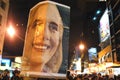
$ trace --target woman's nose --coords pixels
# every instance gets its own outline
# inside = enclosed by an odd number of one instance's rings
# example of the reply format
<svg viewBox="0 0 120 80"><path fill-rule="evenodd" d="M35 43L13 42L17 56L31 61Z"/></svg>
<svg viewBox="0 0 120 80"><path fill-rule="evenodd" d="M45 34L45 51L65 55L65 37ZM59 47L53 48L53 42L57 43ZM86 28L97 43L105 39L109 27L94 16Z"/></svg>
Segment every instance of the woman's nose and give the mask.
<svg viewBox="0 0 120 80"><path fill-rule="evenodd" d="M50 33L49 26L46 24L47 25L43 25L45 26L44 29L44 34L43 39L45 40L49 40L50 38Z"/></svg>

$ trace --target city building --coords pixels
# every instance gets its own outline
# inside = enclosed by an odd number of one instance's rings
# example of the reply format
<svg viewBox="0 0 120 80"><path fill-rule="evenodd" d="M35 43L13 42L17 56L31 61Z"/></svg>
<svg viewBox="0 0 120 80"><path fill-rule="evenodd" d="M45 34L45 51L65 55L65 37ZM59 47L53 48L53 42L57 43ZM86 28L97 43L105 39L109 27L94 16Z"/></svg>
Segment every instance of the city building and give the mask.
<svg viewBox="0 0 120 80"><path fill-rule="evenodd" d="M104 65L104 68L100 70L102 71L106 71L106 69L108 69L107 73L108 72L109 75L109 69L110 71L111 69L114 74L116 73L115 71L120 71L116 69L120 69L120 41L119 43L120 39L120 24L119 26L120 20L120 0L107 0L106 3L106 9L103 15L100 20L99 30L100 32L100 40L101 38L99 46L101 47L101 51L98 53L99 63L100 65ZM118 73L120 72L117 72Z"/></svg>
<svg viewBox="0 0 120 80"><path fill-rule="evenodd" d="M9 0L0 0L0 38L1 36L0 41L0 61L1 63L2 54L4 41L5 31L6 31L7 19L9 6Z"/></svg>
<svg viewBox="0 0 120 80"><path fill-rule="evenodd" d="M113 62L120 62L120 24L119 26L120 22L120 0L107 0L107 6L109 11L108 15L109 14L110 27L111 41L112 48L110 49L112 50Z"/></svg>

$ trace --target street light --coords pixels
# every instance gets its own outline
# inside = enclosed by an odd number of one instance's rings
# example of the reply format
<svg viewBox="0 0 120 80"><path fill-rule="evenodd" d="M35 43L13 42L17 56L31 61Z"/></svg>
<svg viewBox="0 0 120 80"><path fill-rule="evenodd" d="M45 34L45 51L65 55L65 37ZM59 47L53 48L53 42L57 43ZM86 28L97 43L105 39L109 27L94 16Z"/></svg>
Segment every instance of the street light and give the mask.
<svg viewBox="0 0 120 80"><path fill-rule="evenodd" d="M15 30L11 24L10 27L7 28L7 33L11 36L9 37L13 37L15 34Z"/></svg>
<svg viewBox="0 0 120 80"><path fill-rule="evenodd" d="M14 35L15 36L22 40L23 41L25 40L17 34L16 35L16 31L11 24L10 25L7 29L7 33L9 34L12 39Z"/></svg>
<svg viewBox="0 0 120 80"><path fill-rule="evenodd" d="M83 53L83 49L84 51L85 47L83 43L81 43L80 42L79 47L81 54L81 60L83 58L84 54Z"/></svg>
<svg viewBox="0 0 120 80"><path fill-rule="evenodd" d="M82 43L80 43L79 46L80 51L81 53L80 52L81 58L81 69L83 73L84 65L83 58L84 56L83 51L85 48L84 44Z"/></svg>
<svg viewBox="0 0 120 80"><path fill-rule="evenodd" d="M84 50L85 46L82 44L80 44L79 47L80 50Z"/></svg>

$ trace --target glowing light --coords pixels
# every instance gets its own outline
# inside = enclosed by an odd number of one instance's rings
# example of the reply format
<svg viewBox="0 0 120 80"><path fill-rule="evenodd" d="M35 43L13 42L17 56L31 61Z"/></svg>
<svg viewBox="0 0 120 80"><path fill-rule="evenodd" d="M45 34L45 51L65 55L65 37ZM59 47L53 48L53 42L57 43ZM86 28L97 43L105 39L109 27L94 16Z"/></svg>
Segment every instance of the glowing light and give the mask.
<svg viewBox="0 0 120 80"><path fill-rule="evenodd" d="M96 20L98 18L94 17L93 16L93 20Z"/></svg>
<svg viewBox="0 0 120 80"><path fill-rule="evenodd" d="M79 47L80 50L84 50L85 46L82 44L80 44Z"/></svg>
<svg viewBox="0 0 120 80"><path fill-rule="evenodd" d="M96 14L100 14L101 11L99 10L97 10Z"/></svg>
<svg viewBox="0 0 120 80"><path fill-rule="evenodd" d="M12 26L11 24L9 28L7 28L7 33L11 36L9 37L13 37L15 33L15 31L13 27Z"/></svg>

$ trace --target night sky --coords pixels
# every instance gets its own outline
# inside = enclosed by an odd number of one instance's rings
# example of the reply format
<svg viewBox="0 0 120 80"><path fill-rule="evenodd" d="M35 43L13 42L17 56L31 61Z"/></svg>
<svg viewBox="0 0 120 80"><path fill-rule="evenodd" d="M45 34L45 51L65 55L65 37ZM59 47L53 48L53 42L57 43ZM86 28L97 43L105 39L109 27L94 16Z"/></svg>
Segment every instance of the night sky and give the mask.
<svg viewBox="0 0 120 80"><path fill-rule="evenodd" d="M106 7L106 6L105 2L98 2L100 3L93 1L95 2L88 0L87 1L87 2L80 0L76 0L78 1L73 1L71 7L71 13L70 20L71 18L70 34L70 40L69 44L70 42L69 51L70 51L69 60L70 61L73 56L75 52L75 47L78 47L80 43L83 43L85 45L85 49L83 53L84 53L83 56L84 54L84 59L87 59L88 58L88 54L87 50L92 47L94 47L98 49L99 52L100 48L98 45L99 45L99 33L98 28L99 24L99 20L104 11L104 10ZM101 13L98 15L96 15L96 12L97 10L101 10ZM97 18L94 22L93 18L95 15Z"/></svg>
<svg viewBox="0 0 120 80"><path fill-rule="evenodd" d="M66 5L67 5L71 7L70 18L70 31L69 50L72 54L74 47L78 45L80 41L84 41L84 42L88 47L95 46L98 44L99 40L97 26L99 19L95 22L96 21L92 21L92 17L95 15L95 11L99 8L103 11L105 7L105 3L104 6L100 4L99 6L98 3L94 2L92 2L88 0L88 2L84 2L83 0L52 0ZM21 56L23 52L24 41L26 28L27 24L28 16L30 8L31 8L41 0L10 0L10 5L8 19L8 25L11 21L17 32L16 34L20 36L23 40L19 39L16 35L13 39L8 36L8 34L7 33L5 37L3 55L16 56ZM100 14L98 17L100 18ZM94 1L96 0L92 0ZM17 24L19 25L16 25Z"/></svg>

